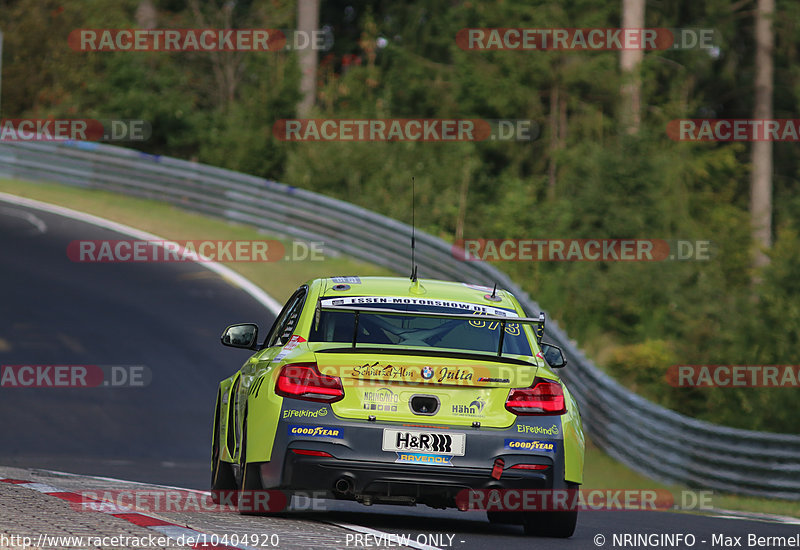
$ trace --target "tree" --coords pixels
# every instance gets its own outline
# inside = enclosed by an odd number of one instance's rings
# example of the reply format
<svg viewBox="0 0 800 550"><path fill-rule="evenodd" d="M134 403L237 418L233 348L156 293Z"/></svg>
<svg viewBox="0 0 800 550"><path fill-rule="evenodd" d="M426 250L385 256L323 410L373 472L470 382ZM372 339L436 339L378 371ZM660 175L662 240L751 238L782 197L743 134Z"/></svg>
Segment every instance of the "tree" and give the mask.
<svg viewBox="0 0 800 550"><path fill-rule="evenodd" d="M750 211L753 238L757 247L754 264L756 268L762 267L770 261L765 251L771 247L772 239L772 193L773 149L771 140L754 141L751 150L751 163L752 161ZM775 0L758 0L756 15L755 86L754 119L771 119L773 115L773 65L774 33L772 25L775 9Z"/></svg>
<svg viewBox="0 0 800 550"><path fill-rule="evenodd" d="M301 100L298 105L298 116L303 117L308 116L315 102L316 92L317 66L318 62L317 51L312 46L300 51L299 62L301 73L301 79L300 86ZM319 23L319 0L298 0L298 17L297 26L300 33L310 37L313 31L317 30Z"/></svg>
<svg viewBox="0 0 800 550"><path fill-rule="evenodd" d="M638 133L641 122L641 82L640 67L644 53L643 49L637 48L622 49L620 53L620 66L623 78L620 94L622 99L621 106L621 121L626 132L632 134ZM644 0L622 0L622 28L629 29L644 29L645 17L645 7Z"/></svg>

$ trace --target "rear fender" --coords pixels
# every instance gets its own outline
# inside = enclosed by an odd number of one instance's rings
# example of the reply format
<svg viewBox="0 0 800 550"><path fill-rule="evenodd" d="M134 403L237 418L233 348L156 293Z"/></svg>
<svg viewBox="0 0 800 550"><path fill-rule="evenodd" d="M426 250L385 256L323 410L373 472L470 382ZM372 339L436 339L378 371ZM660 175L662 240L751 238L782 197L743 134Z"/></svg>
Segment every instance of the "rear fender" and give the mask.
<svg viewBox="0 0 800 550"><path fill-rule="evenodd" d="M564 391L567 411L562 417L563 439L565 462L565 480L570 482L583 484L584 455L585 451L585 442L578 404L565 386Z"/></svg>
<svg viewBox="0 0 800 550"><path fill-rule="evenodd" d="M247 403L247 445L246 456L248 462L266 462L271 460L281 410L283 403L283 398L275 394L274 389L275 382L273 374L274 369L260 375L254 379L249 389Z"/></svg>

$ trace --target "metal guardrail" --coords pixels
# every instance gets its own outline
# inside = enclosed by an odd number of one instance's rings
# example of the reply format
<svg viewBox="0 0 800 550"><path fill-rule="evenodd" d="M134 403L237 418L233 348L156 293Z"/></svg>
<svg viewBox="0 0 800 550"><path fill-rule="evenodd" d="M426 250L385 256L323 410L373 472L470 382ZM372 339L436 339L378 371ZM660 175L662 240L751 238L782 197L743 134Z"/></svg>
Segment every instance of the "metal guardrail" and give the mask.
<svg viewBox="0 0 800 550"><path fill-rule="evenodd" d="M348 203L276 182L205 165L102 144L90 143L4 143L0 143L0 176L39 181L53 181L88 188L102 189L171 203L179 207L255 226L276 235L324 242L327 248L402 273L410 273L409 247L411 226ZM723 427L693 419L649 402L621 386L597 368L553 321L548 321L545 338L562 347L571 365L561 373L580 404L586 432L600 448L635 470L665 482L766 497L800 500L800 436L765 433ZM496 282L516 295L530 315L542 309L506 275L488 263L460 261L452 255L449 243L420 231L416 231L418 276L492 285Z"/></svg>

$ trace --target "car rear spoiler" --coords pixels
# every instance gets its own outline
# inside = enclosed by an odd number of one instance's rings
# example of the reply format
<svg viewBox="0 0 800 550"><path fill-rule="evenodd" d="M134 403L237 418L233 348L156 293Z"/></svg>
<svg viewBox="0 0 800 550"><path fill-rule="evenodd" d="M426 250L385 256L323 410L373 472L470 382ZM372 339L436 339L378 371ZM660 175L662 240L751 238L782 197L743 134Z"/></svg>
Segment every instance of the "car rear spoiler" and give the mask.
<svg viewBox="0 0 800 550"><path fill-rule="evenodd" d="M495 321L500 323L501 327L497 353L498 357L502 356L502 351L506 324L533 324L536 337L537 344L541 345L544 332L545 322L544 312L540 312L538 318L517 317L489 315L411 311L404 311L388 308L363 307L348 305L337 306L331 305L322 306L318 300L316 308L317 321L321 311L336 312L354 312L354 318L352 348L356 348L359 320L359 315L363 312L389 315L423 317L451 319L486 321Z"/></svg>

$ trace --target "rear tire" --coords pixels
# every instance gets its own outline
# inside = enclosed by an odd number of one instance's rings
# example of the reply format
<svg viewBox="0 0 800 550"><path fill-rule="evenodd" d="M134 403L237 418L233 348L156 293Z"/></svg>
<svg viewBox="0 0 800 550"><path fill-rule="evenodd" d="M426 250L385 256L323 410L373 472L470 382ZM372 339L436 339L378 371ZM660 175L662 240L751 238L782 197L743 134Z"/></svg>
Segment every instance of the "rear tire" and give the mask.
<svg viewBox="0 0 800 550"><path fill-rule="evenodd" d="M219 433L219 408L216 414L215 431L212 449L211 493L213 502L217 504L226 499L220 497L220 492L225 491L232 491L235 499L237 486L232 464L221 460L221 451Z"/></svg>
<svg viewBox="0 0 800 550"><path fill-rule="evenodd" d="M571 500L570 504L576 506L574 509L554 511L529 512L524 514L522 522L525 534L529 536L560 538L567 538L573 535L576 527L578 514L577 503ZM581 485L570 482L566 482L566 489L569 491L578 491Z"/></svg>
<svg viewBox="0 0 800 550"><path fill-rule="evenodd" d="M491 524L508 525L518 525L523 523L523 513L518 512L487 511L487 518Z"/></svg>
<svg viewBox="0 0 800 550"><path fill-rule="evenodd" d="M214 465L212 469L212 478L211 487L212 501L216 503L226 499L221 498L220 494L226 492L235 492L237 488L233 470L233 466L229 463L221 461L217 455L214 461Z"/></svg>
<svg viewBox="0 0 800 550"><path fill-rule="evenodd" d="M247 438L247 418L245 412L245 420L243 424L242 437L242 444L240 456L240 468L242 479L241 490L250 492L249 496L242 496L241 493L238 499L238 508L239 514L243 515L262 516L272 514L267 510L255 509L253 504L256 500L252 492L264 490L261 479L260 468L260 463L248 463L246 460Z"/></svg>
<svg viewBox="0 0 800 550"><path fill-rule="evenodd" d="M555 512L552 511L544 512L533 512L527 515L523 524L525 534L531 536L561 538L567 538L572 536L575 530L577 522L578 510L573 511Z"/></svg>

